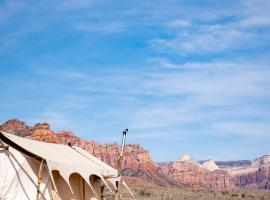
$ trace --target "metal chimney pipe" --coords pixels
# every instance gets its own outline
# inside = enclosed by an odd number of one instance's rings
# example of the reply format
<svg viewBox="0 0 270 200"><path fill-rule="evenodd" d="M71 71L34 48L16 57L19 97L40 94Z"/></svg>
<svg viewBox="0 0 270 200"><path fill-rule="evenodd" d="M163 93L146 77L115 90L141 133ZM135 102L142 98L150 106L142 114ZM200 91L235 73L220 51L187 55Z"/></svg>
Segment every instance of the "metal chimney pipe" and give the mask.
<svg viewBox="0 0 270 200"><path fill-rule="evenodd" d="M128 132L128 129L125 129L123 132L121 147L120 154L118 160L118 164L117 162L118 166L117 165L118 169L118 176L121 176L122 161L123 161L124 154L124 150L125 146L126 136ZM116 187L115 196L115 200L119 200L120 198L119 190L118 190L119 188L118 181L116 181Z"/></svg>
<svg viewBox="0 0 270 200"><path fill-rule="evenodd" d="M121 149L121 154L119 154L123 156L125 146L126 136L128 132L128 129L125 129L123 132L122 140Z"/></svg>
<svg viewBox="0 0 270 200"><path fill-rule="evenodd" d="M129 129L125 129L123 132L122 141L121 145L120 154L118 160L118 167L117 165L118 169L118 175L120 175L122 165L122 161L124 156L124 152L126 137L128 130Z"/></svg>

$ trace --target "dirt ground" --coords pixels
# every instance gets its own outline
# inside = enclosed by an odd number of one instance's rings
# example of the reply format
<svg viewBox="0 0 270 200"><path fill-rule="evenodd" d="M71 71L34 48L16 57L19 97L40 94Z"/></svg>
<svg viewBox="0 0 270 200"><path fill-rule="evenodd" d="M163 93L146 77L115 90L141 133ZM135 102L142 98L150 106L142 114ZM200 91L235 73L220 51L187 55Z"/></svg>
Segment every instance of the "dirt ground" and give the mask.
<svg viewBox="0 0 270 200"><path fill-rule="evenodd" d="M132 186L130 187L134 194L137 200L209 200L213 199L228 200L256 200L270 200L270 190L232 190L234 191L226 190L212 190L200 189L178 188L172 188L152 187L148 187ZM123 199L133 199L128 195L126 190L122 189Z"/></svg>

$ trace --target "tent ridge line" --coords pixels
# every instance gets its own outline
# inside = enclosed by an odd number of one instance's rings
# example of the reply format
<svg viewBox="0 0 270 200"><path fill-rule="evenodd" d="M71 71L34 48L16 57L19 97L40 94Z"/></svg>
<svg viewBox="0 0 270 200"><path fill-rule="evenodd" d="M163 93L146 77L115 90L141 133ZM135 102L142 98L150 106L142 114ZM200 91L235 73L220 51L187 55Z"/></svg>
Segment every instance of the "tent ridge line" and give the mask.
<svg viewBox="0 0 270 200"><path fill-rule="evenodd" d="M29 156L34 158L39 161L43 160L44 159L31 152L20 146L11 140L2 133L2 131L0 131L0 140L1 140L5 143L9 145L15 149L24 153Z"/></svg>

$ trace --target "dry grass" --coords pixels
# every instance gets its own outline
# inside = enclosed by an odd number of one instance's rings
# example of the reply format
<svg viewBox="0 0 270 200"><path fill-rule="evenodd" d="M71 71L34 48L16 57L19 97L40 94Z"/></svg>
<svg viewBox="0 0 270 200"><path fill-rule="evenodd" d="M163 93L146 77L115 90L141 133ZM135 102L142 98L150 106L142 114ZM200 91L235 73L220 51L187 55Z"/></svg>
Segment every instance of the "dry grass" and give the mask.
<svg viewBox="0 0 270 200"><path fill-rule="evenodd" d="M212 200L210 199L231 200L270 200L270 190L232 190L234 191L226 190L212 190L200 189L178 188L172 188L152 187L130 186L135 195L137 200ZM123 190L124 196L123 194L124 199L132 199L128 198L127 192Z"/></svg>

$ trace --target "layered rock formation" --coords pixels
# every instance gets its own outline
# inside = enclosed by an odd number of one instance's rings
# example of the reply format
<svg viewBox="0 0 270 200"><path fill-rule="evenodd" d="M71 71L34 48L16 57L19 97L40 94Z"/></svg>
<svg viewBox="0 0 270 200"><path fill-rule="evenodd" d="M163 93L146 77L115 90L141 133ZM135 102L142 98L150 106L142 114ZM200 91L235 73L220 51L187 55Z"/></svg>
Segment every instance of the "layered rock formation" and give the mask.
<svg viewBox="0 0 270 200"><path fill-rule="evenodd" d="M248 167L236 168L229 170L229 172L234 179L234 182L236 186L244 188L255 188L266 189L270 189L270 157L269 155L265 155L251 162L251 165Z"/></svg>
<svg viewBox="0 0 270 200"><path fill-rule="evenodd" d="M237 161L218 161L214 162L218 165L218 167L222 169L223 168L227 168L242 167L249 167L251 165L251 161L247 160L239 160Z"/></svg>
<svg viewBox="0 0 270 200"><path fill-rule="evenodd" d="M0 126L0 130L15 134L24 137L30 138L36 140L55 143L70 144L74 146L78 146L84 149L90 153L113 167L117 168L117 161L119 154L120 146L117 144L99 144L94 141L86 141L79 138L76 135L69 131L61 131L55 132L51 130L48 123L38 123L33 126L29 126L22 122L16 119L8 121ZM137 144L127 144L125 150L125 157L123 165L123 169L135 170L139 169L147 172L153 174L157 173L158 167L152 159L148 151L143 148Z"/></svg>
<svg viewBox="0 0 270 200"><path fill-rule="evenodd" d="M72 132L66 131L58 131L54 135L61 143L65 144L69 143L74 146L79 146L108 164L116 168L120 149L120 146L117 144L99 144L94 141L86 141L82 140L76 136ZM125 157L123 165L123 168L128 169L139 169L154 173L158 171L158 169L155 163L152 159L148 151L143 148L137 144L127 144L125 148Z"/></svg>
<svg viewBox="0 0 270 200"><path fill-rule="evenodd" d="M24 137L30 135L31 128L28 126L23 122L16 119L11 119L13 120L9 120L3 124L0 125L0 130L3 131L7 132Z"/></svg>
<svg viewBox="0 0 270 200"><path fill-rule="evenodd" d="M213 160L208 160L200 163L193 160L190 156L186 155L183 156L174 162L161 163L159 166L153 161L148 151L137 144L127 144L125 150L125 157L123 165L123 175L128 176L127 181L134 183L145 183L145 181L155 184L163 186L182 185L186 185L194 187L219 188L233 188L237 187L248 188L255 188L270 189L270 156L264 156L253 161L254 162L245 161L218 162L218 166ZM63 131L53 132L48 123L39 123L33 126L29 126L22 122L16 119L8 121L0 126L0 130L21 136L41 141L48 142L67 144L80 147L112 166L117 168L117 158L118 160L120 146L117 144L99 144L94 141L86 141L79 138L76 135L69 131ZM144 181L140 181L142 178Z"/></svg>
<svg viewBox="0 0 270 200"><path fill-rule="evenodd" d="M218 189L225 188L234 188L233 180L226 171L221 170L215 165L214 161L207 161L201 166L197 161L192 160L190 156L185 155L175 162L165 163L160 165L161 171L163 173L179 184L184 185L199 187L214 188Z"/></svg>

